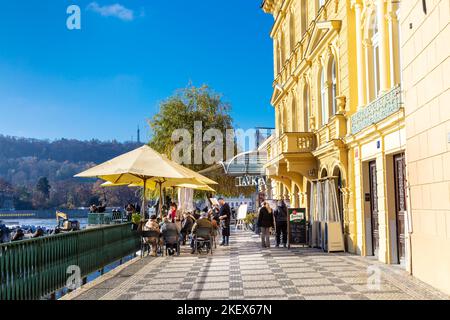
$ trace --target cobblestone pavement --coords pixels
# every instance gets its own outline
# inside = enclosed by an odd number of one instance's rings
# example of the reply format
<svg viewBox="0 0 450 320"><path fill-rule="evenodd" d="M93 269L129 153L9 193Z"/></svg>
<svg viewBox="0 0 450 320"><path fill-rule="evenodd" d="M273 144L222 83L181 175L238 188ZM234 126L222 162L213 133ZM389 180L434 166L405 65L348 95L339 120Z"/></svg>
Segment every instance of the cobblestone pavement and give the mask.
<svg viewBox="0 0 450 320"><path fill-rule="evenodd" d="M279 248L261 249L258 236L248 232L237 232L232 234L230 247L217 247L213 255L191 255L188 247L184 247L181 256L177 257L140 258L112 275L106 275L88 288L74 293L66 298L79 300L116 299L283 299L305 300L332 299L345 300L354 299L358 300L379 299L448 299L450 298L409 275L399 267L385 265L373 259L342 253L328 254L316 249L306 248L294 248L290 250Z"/></svg>

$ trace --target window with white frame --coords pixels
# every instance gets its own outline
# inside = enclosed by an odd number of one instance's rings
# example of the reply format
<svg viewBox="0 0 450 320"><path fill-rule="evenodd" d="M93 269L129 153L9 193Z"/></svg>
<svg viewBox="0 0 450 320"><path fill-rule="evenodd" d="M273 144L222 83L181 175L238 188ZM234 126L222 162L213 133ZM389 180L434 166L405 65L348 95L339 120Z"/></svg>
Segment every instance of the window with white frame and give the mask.
<svg viewBox="0 0 450 320"><path fill-rule="evenodd" d="M292 99L291 109L292 118L292 122L290 128L293 132L296 132L297 130L297 121L298 123L297 114L297 107L296 96L293 92Z"/></svg>
<svg viewBox="0 0 450 320"><path fill-rule="evenodd" d="M307 6L308 8L307 1L308 0L301 0L301 34L302 38L307 29L308 21L308 11Z"/></svg>
<svg viewBox="0 0 450 320"><path fill-rule="evenodd" d="M320 88L321 108L321 122L322 126L326 124L327 124L329 117L329 109L327 101L327 90L325 74L325 69L322 68L321 72L320 81Z"/></svg>
<svg viewBox="0 0 450 320"><path fill-rule="evenodd" d="M380 90L380 49L379 44L380 40L380 36L378 28L378 22L376 12L375 15L375 19L373 19L373 23L372 28L373 32L371 40L372 44L372 57L373 71L372 69L373 75L373 98L375 99L379 96Z"/></svg>
<svg viewBox="0 0 450 320"><path fill-rule="evenodd" d="M334 58L331 65L331 97L332 115L336 114L337 110L336 102L337 90L337 81L336 62Z"/></svg>
<svg viewBox="0 0 450 320"><path fill-rule="evenodd" d="M304 130L305 132L309 132L310 130L310 98L309 89L308 85L305 85L303 96L304 120Z"/></svg>
<svg viewBox="0 0 450 320"><path fill-rule="evenodd" d="M294 49L296 44L296 31L295 20L295 16L293 12L291 10L290 19L290 23L289 21L290 27L290 31L289 29L290 35L290 48L291 52L295 50Z"/></svg>
<svg viewBox="0 0 450 320"><path fill-rule="evenodd" d="M318 0L317 5L318 5L317 10L317 11L321 10L319 9L324 6L326 1L327 0Z"/></svg>

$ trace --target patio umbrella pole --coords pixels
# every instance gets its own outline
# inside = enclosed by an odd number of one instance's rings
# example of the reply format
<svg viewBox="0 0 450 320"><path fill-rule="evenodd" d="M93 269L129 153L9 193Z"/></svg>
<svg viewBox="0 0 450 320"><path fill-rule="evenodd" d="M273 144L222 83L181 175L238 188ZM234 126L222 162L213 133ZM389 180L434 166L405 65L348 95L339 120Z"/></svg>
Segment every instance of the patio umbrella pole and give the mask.
<svg viewBox="0 0 450 320"><path fill-rule="evenodd" d="M141 216L144 220L145 218L146 202L146 187L147 179L143 179L144 184L143 187L143 197L142 201Z"/></svg>
<svg viewBox="0 0 450 320"><path fill-rule="evenodd" d="M160 186L159 199L159 213L161 221L162 221L162 182L158 182L159 186Z"/></svg>

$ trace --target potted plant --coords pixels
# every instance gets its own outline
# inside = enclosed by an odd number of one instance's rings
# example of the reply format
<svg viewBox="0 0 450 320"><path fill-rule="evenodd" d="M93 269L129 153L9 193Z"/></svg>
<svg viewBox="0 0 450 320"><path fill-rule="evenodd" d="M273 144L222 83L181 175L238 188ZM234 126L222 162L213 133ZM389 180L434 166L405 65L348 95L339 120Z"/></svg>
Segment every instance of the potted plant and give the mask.
<svg viewBox="0 0 450 320"><path fill-rule="evenodd" d="M131 218L132 224L132 229L134 230L138 230L138 227L141 222L141 216L140 214L135 212L136 213L133 213Z"/></svg>

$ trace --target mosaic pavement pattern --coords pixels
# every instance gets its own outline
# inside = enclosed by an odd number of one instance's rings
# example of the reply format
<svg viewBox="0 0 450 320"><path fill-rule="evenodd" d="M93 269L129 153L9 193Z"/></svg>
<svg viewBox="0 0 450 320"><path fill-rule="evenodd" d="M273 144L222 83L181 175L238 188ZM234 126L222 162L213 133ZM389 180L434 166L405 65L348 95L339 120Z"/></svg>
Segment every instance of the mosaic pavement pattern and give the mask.
<svg viewBox="0 0 450 320"><path fill-rule="evenodd" d="M371 300L450 299L447 296L409 275L399 267L386 265L372 259L342 253L328 254L316 249L304 248L294 248L290 250L279 248L262 249L258 237L251 232L234 232L230 238L231 242L229 247L218 247L212 255L191 255L188 247L184 247L180 257L147 257L137 260L113 276L100 281L91 288L72 298L79 300L109 300L122 299L126 300L169 299L183 300L188 299L249 299L318 300L322 299L333 300Z"/></svg>

